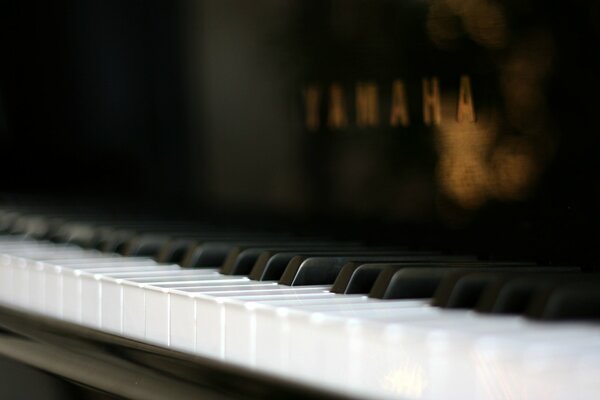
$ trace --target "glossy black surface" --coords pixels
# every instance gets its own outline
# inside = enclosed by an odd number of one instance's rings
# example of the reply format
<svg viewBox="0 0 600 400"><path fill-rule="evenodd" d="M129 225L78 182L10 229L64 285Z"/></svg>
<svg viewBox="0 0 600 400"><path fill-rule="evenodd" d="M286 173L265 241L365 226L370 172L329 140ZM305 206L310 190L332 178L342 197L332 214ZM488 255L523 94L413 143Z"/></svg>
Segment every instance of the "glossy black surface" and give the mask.
<svg viewBox="0 0 600 400"><path fill-rule="evenodd" d="M89 197L128 197L140 204L159 204L182 215L205 214L208 210L326 227L358 238L466 249L488 254L591 263L597 260L594 241L584 230L597 225L599 197L597 150L598 66L594 56L598 40L599 6L588 0L556 5L540 1L336 1L164 1L139 2L128 1L30 2L6 1L1 5L3 61L0 72L2 164L3 191L58 195L86 193ZM429 95L439 83L439 118Z"/></svg>

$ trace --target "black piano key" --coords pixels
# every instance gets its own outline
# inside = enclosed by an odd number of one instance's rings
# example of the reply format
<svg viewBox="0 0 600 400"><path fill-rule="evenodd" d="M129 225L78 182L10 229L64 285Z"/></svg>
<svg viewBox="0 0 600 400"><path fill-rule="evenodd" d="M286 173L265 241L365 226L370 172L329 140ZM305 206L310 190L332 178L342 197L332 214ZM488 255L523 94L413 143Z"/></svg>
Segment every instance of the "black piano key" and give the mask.
<svg viewBox="0 0 600 400"><path fill-rule="evenodd" d="M0 232L5 233L9 233L12 228L14 224L17 220L21 214L17 211L11 210L4 210L0 215Z"/></svg>
<svg viewBox="0 0 600 400"><path fill-rule="evenodd" d="M338 256L311 257L297 256L290 261L278 283L291 286L333 284L344 265L349 262L369 263L418 262L424 262L448 258L445 256L403 251L386 254L376 252L363 254L354 254Z"/></svg>
<svg viewBox="0 0 600 400"><path fill-rule="evenodd" d="M278 253L300 252L331 251L337 250L342 251L356 250L366 248L358 242L342 242L312 241L300 240L297 242L291 242L285 246L275 247L263 247L259 248L253 247L237 250L229 254L222 267L220 273L227 275L250 275L254 267L258 265L263 265L274 255Z"/></svg>
<svg viewBox="0 0 600 400"><path fill-rule="evenodd" d="M446 304L457 279L470 273L474 273L516 270L538 268L526 263L485 262L481 261L452 262L434 263L418 265L411 265L409 269L392 266L381 271L374 283L368 297L384 299L424 298L433 297L435 305Z"/></svg>
<svg viewBox="0 0 600 400"><path fill-rule="evenodd" d="M85 248L93 248L96 242L98 236L97 229L93 224L77 222L65 221L65 223L58 227L48 238L52 241L58 243L62 243L75 244Z"/></svg>
<svg viewBox="0 0 600 400"><path fill-rule="evenodd" d="M539 279L536 285L528 284L530 300L523 315L533 319L543 319L550 300L555 291L562 286L563 287L573 284L581 284L582 281L597 281L597 274L588 275L587 273L580 276L560 279L553 278ZM533 278L529 278L530 282Z"/></svg>
<svg viewBox="0 0 600 400"><path fill-rule="evenodd" d="M551 289L563 283L585 279L594 278L593 274L575 271L566 271L562 273L531 274L513 273L505 273L502 280L486 289L476 309L478 312L500 314L526 314L529 309L531 313L536 313L535 309L538 308L538 314L543 310ZM535 305L540 302L539 306Z"/></svg>
<svg viewBox="0 0 600 400"><path fill-rule="evenodd" d="M235 260L241 251L246 248L263 247L271 245L276 246L284 246L299 239L283 235L273 235L254 237L251 241L246 238L232 238L231 240L211 241L199 242L187 252L181 266L188 268L217 267L222 268L228 258ZM249 234L251 238L256 235Z"/></svg>
<svg viewBox="0 0 600 400"><path fill-rule="evenodd" d="M320 240L312 240L298 239L295 241L291 241L282 246L268 247L240 246L233 248L227 257L220 271L223 275L249 275L256 264L260 260L267 260L276 253L321 251L326 250L330 251L333 249L343 251L360 247L357 243L350 242L346 243L331 242Z"/></svg>
<svg viewBox="0 0 600 400"><path fill-rule="evenodd" d="M272 255L268 260L257 260L249 276L250 279L260 281L277 281L281 279L288 265L294 258L299 257L297 260L313 257L359 256L373 255L377 254L382 255L390 254L392 250L388 249L368 248L359 249L334 249L305 252L300 251L294 252L283 252Z"/></svg>
<svg viewBox="0 0 600 400"><path fill-rule="evenodd" d="M472 271L463 269L459 271L455 271L445 276L433 298L432 305L444 308L474 308L477 304L481 300L486 288L491 287L496 283L501 282L503 278L503 274L537 274L540 279L546 274L565 273L578 273L582 270L578 267L562 266L523 266L519 267L509 266L490 266ZM493 278L488 279L482 277L487 274ZM473 278L468 277L473 274ZM460 282L464 279L464 283Z"/></svg>
<svg viewBox="0 0 600 400"><path fill-rule="evenodd" d="M118 253L123 254L127 253L130 246L135 246L135 242L138 237L145 235L154 235L158 236L165 235L178 234L184 230L193 229L187 224L183 224L164 221L134 221L129 223L103 224L99 224L97 231L98 239L94 247L99 250L109 253Z"/></svg>
<svg viewBox="0 0 600 400"><path fill-rule="evenodd" d="M251 280L260 281L274 281L279 280L289 262L298 253L292 252L281 252L274 254L270 252L266 252L258 256L250 272L249 277Z"/></svg>
<svg viewBox="0 0 600 400"><path fill-rule="evenodd" d="M444 307L447 308L459 308L463 309L474 308L479 302L486 288L498 283L503 279L502 274L489 272L485 273L469 273L468 275L464 276L456 282L448 299Z"/></svg>
<svg viewBox="0 0 600 400"><path fill-rule="evenodd" d="M257 261L262 258L268 258L275 252L285 250L292 250L288 248L269 249L263 248L249 248L239 252L234 261L231 256L226 260L221 271L223 273L229 275L249 275Z"/></svg>
<svg viewBox="0 0 600 400"><path fill-rule="evenodd" d="M567 320L594 321L600 321L600 282L597 280L582 279L581 281L564 284L559 285L552 290L541 313L535 316L542 320L549 321L563 321Z"/></svg>
<svg viewBox="0 0 600 400"><path fill-rule="evenodd" d="M151 255L164 258L169 257L167 253L172 252L174 249L171 244L181 240L176 247L180 249L184 248L189 252L191 243L198 245L207 241L247 241L251 238L259 238L263 237L270 238L274 237L272 233L250 231L234 230L207 224L195 224L187 226L174 226L167 229L163 229L159 230L155 228L151 229L141 230L139 234L132 238L127 247L126 255L143 255L147 256Z"/></svg>
<svg viewBox="0 0 600 400"><path fill-rule="evenodd" d="M48 231L51 229L49 217L36 214L31 215L27 214L17 217L9 231L10 234L17 235L21 235L33 238L41 238L47 235Z"/></svg>
<svg viewBox="0 0 600 400"><path fill-rule="evenodd" d="M392 265L380 271L375 280L369 293L369 297L381 299L431 298L438 287L443 278L448 274L456 270L461 267L448 267L447 264L429 265L420 265L408 264L406 265Z"/></svg>
<svg viewBox="0 0 600 400"><path fill-rule="evenodd" d="M371 291L380 273L386 269L395 271L412 265L418 261L419 265L424 267L428 265L437 266L446 266L449 264L479 262L474 257L468 256L437 256L432 254L431 256L422 260L414 260L410 263L395 264L385 263L371 263L367 264L356 262L351 262L344 265L334 283L331 290L332 292L342 294L366 294ZM443 264L434 263L437 261L444 261Z"/></svg>
<svg viewBox="0 0 600 400"><path fill-rule="evenodd" d="M135 231L123 230L118 230L109 235L109 236L104 243L101 248L102 251L108 253L116 253L123 254L127 247L128 242L135 237L136 233Z"/></svg>
<svg viewBox="0 0 600 400"><path fill-rule="evenodd" d="M172 238L163 245L156 257L158 262L175 263L187 267L191 265L193 261L185 261L195 250L199 246L203 243L208 241L223 240L234 240L245 241L250 235L246 235L242 237L238 237L238 234L225 234L221 233L218 235L187 237Z"/></svg>
<svg viewBox="0 0 600 400"><path fill-rule="evenodd" d="M160 250L157 256L157 261L163 263L171 263L182 264L186 254L190 251L190 249L196 245L196 240L191 238L179 238L175 239L172 239L167 242L163 246Z"/></svg>
<svg viewBox="0 0 600 400"><path fill-rule="evenodd" d="M380 271L377 267L389 264L365 264L358 262L347 262L341 269L330 290L331 292L341 294L350 294L348 287L356 270L360 267L373 265L378 270L371 270L374 276L370 285L371 287L373 283ZM358 281L355 286L357 286L355 290L362 291L362 283L364 282L366 286L370 277L365 274L364 278Z"/></svg>
<svg viewBox="0 0 600 400"><path fill-rule="evenodd" d="M204 228L204 231L200 233L203 228L198 227L198 232L165 231L155 232L141 232L131 238L127 244L124 253L127 256L146 256L158 258L162 250L170 241L180 238L188 238L198 240L198 238L213 238L217 234L211 235L211 228Z"/></svg>
<svg viewBox="0 0 600 400"><path fill-rule="evenodd" d="M129 256L142 256L155 257L171 238L171 236L166 234L141 234L133 237L128 243L124 252L124 255Z"/></svg>
<svg viewBox="0 0 600 400"><path fill-rule="evenodd" d="M345 286L343 281L345 277L344 275L339 281L334 282L334 286L331 291L335 293L354 294L368 294L372 289L380 273L385 269L393 266L394 264L364 264L358 266L348 279ZM406 267L406 264L398 265L400 264L395 264L400 268ZM336 282L338 285L336 288Z"/></svg>
<svg viewBox="0 0 600 400"><path fill-rule="evenodd" d="M544 290L549 285L554 285L553 279L556 275L551 273L540 276L540 274L508 273L504 272L502 278L486 288L477 305L476 311L483 313L504 314L524 314L529 306L536 291ZM570 272L565 272L557 279L561 280L565 279Z"/></svg>

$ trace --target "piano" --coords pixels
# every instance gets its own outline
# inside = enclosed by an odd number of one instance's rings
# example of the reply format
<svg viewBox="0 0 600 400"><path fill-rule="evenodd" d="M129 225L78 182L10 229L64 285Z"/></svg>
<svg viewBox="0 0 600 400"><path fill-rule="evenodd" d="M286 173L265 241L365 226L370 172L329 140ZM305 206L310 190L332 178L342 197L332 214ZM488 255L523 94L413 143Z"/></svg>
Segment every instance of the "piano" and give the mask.
<svg viewBox="0 0 600 400"><path fill-rule="evenodd" d="M458 0L298 0L57 1L2 2L1 6L0 125L0 396L7 398L257 399L261 398L392 399L595 399L600 389L600 281L597 236L600 198L598 144L598 50L600 7L588 0L556 5L540 1Z"/></svg>

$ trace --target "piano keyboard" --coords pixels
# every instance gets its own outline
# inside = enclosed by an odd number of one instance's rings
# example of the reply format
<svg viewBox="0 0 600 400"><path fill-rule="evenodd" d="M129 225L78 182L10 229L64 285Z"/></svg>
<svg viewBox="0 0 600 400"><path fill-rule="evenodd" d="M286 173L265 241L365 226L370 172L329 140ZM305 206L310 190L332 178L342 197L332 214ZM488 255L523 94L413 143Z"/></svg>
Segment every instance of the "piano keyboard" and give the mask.
<svg viewBox="0 0 600 400"><path fill-rule="evenodd" d="M32 238L32 235L0 235L0 303L6 306L168 348L230 363L358 398L457 399L484 398L581 399L596 398L600 388L600 328L593 322L599 317L597 276L574 267L545 267L532 264L489 262L467 257L393 249L367 249L353 243L317 245L315 239L288 241L282 238L251 241L236 239L232 242L201 239L187 240L186 258L178 264L157 261L181 238L155 247L150 239L134 234L138 248L155 249L151 251L131 251L131 236L126 249L118 243L104 244L106 252L76 245ZM222 260L221 265L207 265L212 260ZM130 256L110 252L118 248ZM577 320L559 323L552 320Z"/></svg>

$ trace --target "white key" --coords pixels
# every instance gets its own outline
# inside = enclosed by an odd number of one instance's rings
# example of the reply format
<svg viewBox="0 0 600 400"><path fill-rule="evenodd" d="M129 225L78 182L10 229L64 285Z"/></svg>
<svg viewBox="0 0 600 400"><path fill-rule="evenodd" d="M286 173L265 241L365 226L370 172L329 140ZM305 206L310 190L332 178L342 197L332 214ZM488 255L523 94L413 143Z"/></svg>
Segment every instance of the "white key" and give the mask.
<svg viewBox="0 0 600 400"><path fill-rule="evenodd" d="M226 327L224 303L228 301L235 301L240 298L246 298L250 299L265 296L269 298L283 296L294 296L310 294L321 295L324 291L326 287L317 287L301 289L288 287L280 288L276 285L270 289L266 289L259 287L254 289L250 286L242 291L237 288L226 289L204 293L195 289L188 291L181 291L184 293L192 293L196 295L196 304L195 308L196 314L196 351L200 354L211 355L221 358L225 358L225 331ZM174 294L178 290L172 290Z"/></svg>
<svg viewBox="0 0 600 400"><path fill-rule="evenodd" d="M72 262L66 269L63 263L60 272L62 281L63 311L63 319L81 323L83 314L82 284L81 273L89 274L108 273L116 271L133 271L140 272L156 265L153 261L144 261L132 259L122 258L119 263L110 262L106 263L104 259L100 258L93 263L88 261L82 265L76 262ZM174 268L171 266L166 266L163 268Z"/></svg>

